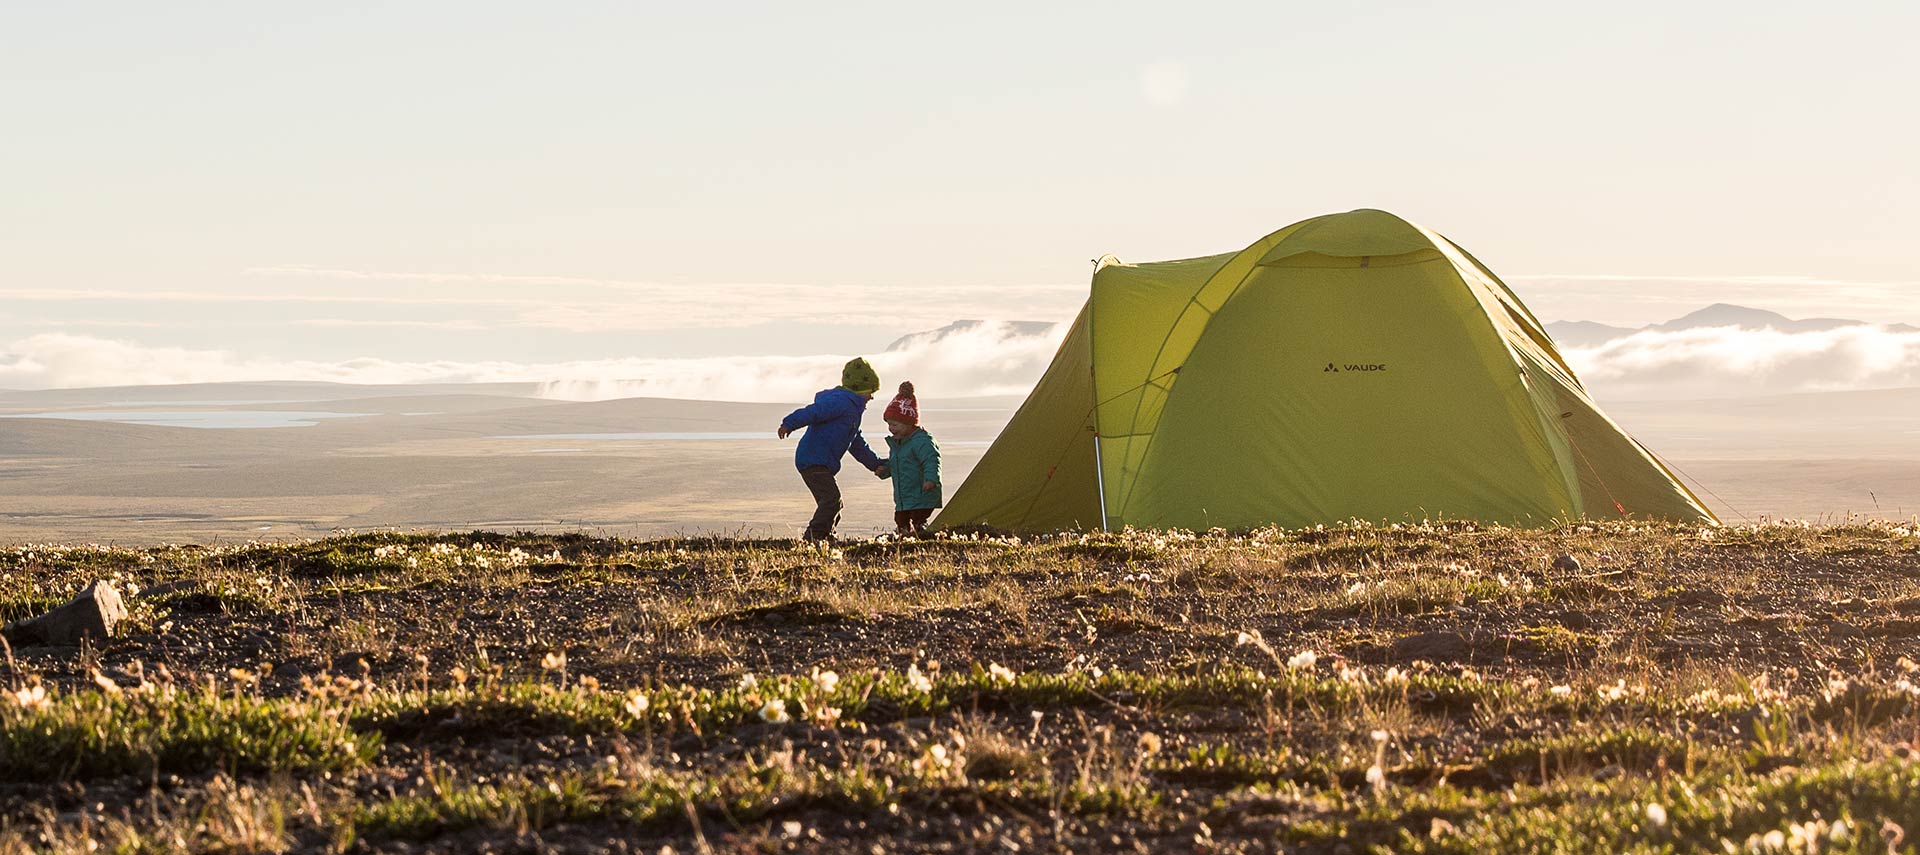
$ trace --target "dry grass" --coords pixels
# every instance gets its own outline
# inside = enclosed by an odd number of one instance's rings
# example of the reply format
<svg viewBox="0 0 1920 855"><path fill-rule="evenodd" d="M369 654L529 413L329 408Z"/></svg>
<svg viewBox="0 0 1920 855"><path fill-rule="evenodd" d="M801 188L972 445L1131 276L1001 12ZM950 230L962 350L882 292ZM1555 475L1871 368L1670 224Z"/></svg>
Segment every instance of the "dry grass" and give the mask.
<svg viewBox="0 0 1920 855"><path fill-rule="evenodd" d="M499 849L733 851L811 850L1576 851L1911 851L1904 830L1920 830L1919 705L1920 537L1901 523L1704 530L1627 524L1526 531L1455 524L1404 528L1355 525L1309 531L876 542L825 552L782 542L682 540L643 543L536 535L361 535L299 545L137 550L32 546L0 552L0 610L14 616L56 603L96 576L161 595L134 594L131 633L98 651L19 650L0 675L0 851L383 851ZM1580 559L1579 571L1553 569L1563 553Z"/></svg>

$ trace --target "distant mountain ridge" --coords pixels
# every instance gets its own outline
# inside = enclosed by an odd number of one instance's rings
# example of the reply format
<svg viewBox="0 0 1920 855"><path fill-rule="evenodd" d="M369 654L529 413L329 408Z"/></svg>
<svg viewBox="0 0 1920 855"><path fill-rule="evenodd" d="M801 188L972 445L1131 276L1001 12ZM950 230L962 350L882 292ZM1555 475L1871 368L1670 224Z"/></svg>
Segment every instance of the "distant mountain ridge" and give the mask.
<svg viewBox="0 0 1920 855"><path fill-rule="evenodd" d="M1552 321L1544 325L1556 344L1567 347L1594 347L1644 331L1671 332L1692 329L1731 327L1747 330L1773 329L1785 333L1815 332L1854 326L1874 326L1897 332L1920 332L1920 327L1904 324L1874 324L1864 321L1835 318L1794 319L1772 311L1724 303L1716 303L1671 320L1635 328L1611 325L1590 321ZM965 318L935 329L910 333L895 340L886 347L886 352L897 352L937 343L954 335L974 331L990 323L1004 326L1010 336L1039 336L1052 332L1058 324L1038 321L990 321Z"/></svg>
<svg viewBox="0 0 1920 855"><path fill-rule="evenodd" d="M1058 325L1052 322L1028 321L989 321L977 319L962 319L935 329L907 334L895 340L885 348L885 352L898 352L939 342L952 336L976 330L990 323L1005 327L1009 335L1019 337L1046 335Z"/></svg>
<svg viewBox="0 0 1920 855"><path fill-rule="evenodd" d="M1920 332L1920 327L1900 323L1881 325L1858 320L1834 318L1814 318L1796 319L1772 311L1724 303L1715 303L1672 320L1635 328L1611 325L1590 321L1553 321L1545 324L1546 329L1558 345L1566 347L1594 347L1644 331L1670 332L1694 329L1732 327L1747 330L1773 329L1785 333L1805 333L1857 326L1874 326L1897 332ZM898 352L937 343L952 336L977 330L988 324L1004 326L1008 335L1017 337L1046 335L1058 326L1052 322L1030 321L990 321L978 319L962 319L936 329L914 332L901 336L886 347L886 352Z"/></svg>
<svg viewBox="0 0 1920 855"><path fill-rule="evenodd" d="M1747 330L1771 329L1786 333L1805 333L1857 326L1881 327L1896 332L1920 332L1920 328L1905 324L1880 325L1858 320L1827 318L1794 319L1771 311L1723 303L1717 303L1669 321L1633 328L1608 325L1589 321L1554 321L1544 326L1557 344L1572 347L1594 347L1644 331L1670 332L1693 329L1731 327Z"/></svg>

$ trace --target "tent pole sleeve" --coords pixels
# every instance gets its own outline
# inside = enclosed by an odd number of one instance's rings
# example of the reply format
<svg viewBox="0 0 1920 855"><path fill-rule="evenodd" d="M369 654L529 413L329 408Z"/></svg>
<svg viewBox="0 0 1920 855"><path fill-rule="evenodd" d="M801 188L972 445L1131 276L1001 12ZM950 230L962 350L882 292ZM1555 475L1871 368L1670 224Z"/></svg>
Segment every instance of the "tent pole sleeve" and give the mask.
<svg viewBox="0 0 1920 855"><path fill-rule="evenodd" d="M1103 532L1109 530L1107 504L1104 483L1100 436L1096 430L1093 438L1096 478L1096 488L1099 494L1101 514L1101 528Z"/></svg>

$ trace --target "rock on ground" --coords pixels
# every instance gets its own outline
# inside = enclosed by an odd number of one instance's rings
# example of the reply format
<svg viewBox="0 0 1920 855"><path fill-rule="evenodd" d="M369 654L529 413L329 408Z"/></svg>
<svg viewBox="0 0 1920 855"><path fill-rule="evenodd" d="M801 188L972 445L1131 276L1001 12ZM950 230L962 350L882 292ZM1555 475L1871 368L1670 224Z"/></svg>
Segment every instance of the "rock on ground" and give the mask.
<svg viewBox="0 0 1920 855"><path fill-rule="evenodd" d="M119 593L111 584L97 579L71 601L41 615L16 622L5 627L3 632L10 643L21 644L78 645L85 641L99 643L111 637L116 626L127 617L128 613Z"/></svg>
<svg viewBox="0 0 1920 855"><path fill-rule="evenodd" d="M1404 661L1423 660L1434 663L1465 662L1471 659L1473 647L1468 638L1457 632L1443 631L1432 631L1403 636L1395 641L1392 648L1393 656Z"/></svg>

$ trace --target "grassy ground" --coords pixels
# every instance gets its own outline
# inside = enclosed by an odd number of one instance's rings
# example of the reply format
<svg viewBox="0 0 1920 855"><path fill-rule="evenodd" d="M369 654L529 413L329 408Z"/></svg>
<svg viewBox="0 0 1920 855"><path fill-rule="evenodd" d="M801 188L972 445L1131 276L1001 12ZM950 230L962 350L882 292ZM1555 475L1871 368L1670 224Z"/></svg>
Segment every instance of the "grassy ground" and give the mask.
<svg viewBox="0 0 1920 855"><path fill-rule="evenodd" d="M1920 538L1909 523L1832 527L1683 528L1621 524L1529 531L1459 525L1178 536L1157 534L859 543L824 552L776 541L625 541L528 535L355 535L302 544L138 549L29 545L0 551L0 621L54 606L97 577L134 589L128 634L101 649L13 649L0 679L0 851L113 851L1308 851L1912 851L1920 836L1920 664Z"/></svg>

